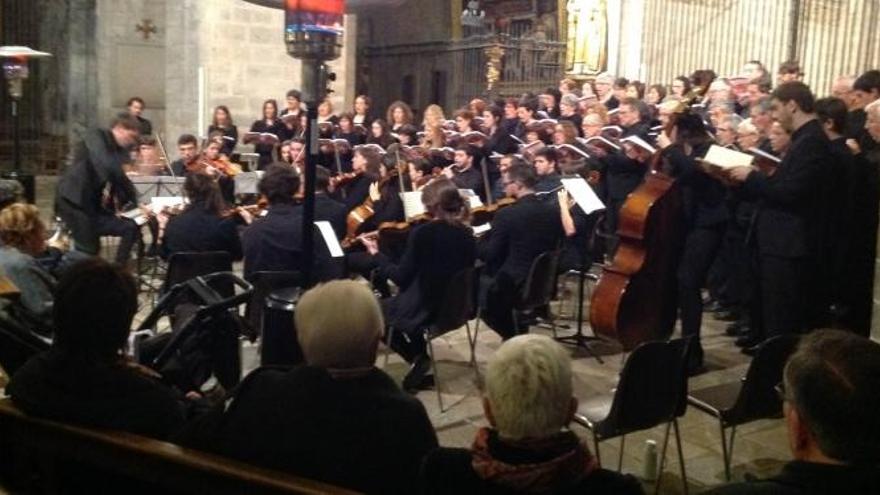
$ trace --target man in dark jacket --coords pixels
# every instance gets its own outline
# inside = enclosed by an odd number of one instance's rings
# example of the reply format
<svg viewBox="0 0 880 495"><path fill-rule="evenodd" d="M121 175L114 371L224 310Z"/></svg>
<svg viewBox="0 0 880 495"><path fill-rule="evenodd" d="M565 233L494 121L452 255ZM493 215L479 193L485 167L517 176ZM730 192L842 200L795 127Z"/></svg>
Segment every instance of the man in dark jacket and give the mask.
<svg viewBox="0 0 880 495"><path fill-rule="evenodd" d="M766 480L731 484L705 493L713 495L835 495L839 494L856 495L877 494L880 484L880 396L875 392L880 379L880 344L848 332L836 330L819 330L805 337L786 365L783 382L778 388L784 404L783 409L791 448L794 460L785 465L779 474Z"/></svg>
<svg viewBox="0 0 880 495"><path fill-rule="evenodd" d="M754 299L763 306L759 314L767 337L804 330L812 324L806 313L805 302L815 303L818 284L822 282L811 276L821 240L822 215L816 200L826 170L831 160L829 141L814 113L814 98L808 86L798 81L780 85L773 93L771 106L774 117L791 135L791 146L773 175L769 176L751 167L738 167L730 171L731 180L742 183L743 194L758 201L758 211L753 230L757 246L759 296Z"/></svg>
<svg viewBox="0 0 880 495"><path fill-rule="evenodd" d="M261 368L248 376L222 409L214 410L181 436L183 443L252 463L339 485L366 493L385 494L409 494L414 493L419 465L425 454L437 446L436 435L421 403L401 390L388 375L374 367L377 348L384 326L379 305L369 288L354 281L334 281L316 287L303 295L296 308L295 328L307 365L295 368Z"/></svg>
<svg viewBox="0 0 880 495"><path fill-rule="evenodd" d="M478 430L472 449L440 448L429 454L424 461L420 478L420 492L425 495L462 494L506 495L511 494L547 494L634 495L643 493L639 482L633 477L601 469L597 460L582 441L572 432L566 429L577 408L577 400L572 395L571 361L566 351L549 337L536 335L515 336L499 348L488 365L483 409L491 427Z"/></svg>
<svg viewBox="0 0 880 495"><path fill-rule="evenodd" d="M485 293L484 318L488 325L505 338L511 337L521 330L515 327L511 311L521 288L535 259L541 254L558 248L563 235L562 225L557 204L552 201L543 201L536 196L534 189L537 182L536 172L531 166L524 164L512 165L504 175L506 194L517 199L516 203L500 211L495 215L488 238L478 248L478 257L486 262L491 279L484 282Z"/></svg>
<svg viewBox="0 0 880 495"><path fill-rule="evenodd" d="M137 289L133 278L117 265L112 265L97 257L72 266L63 276L57 288L54 306L55 339L51 349L32 358L14 374L6 390L16 405L30 415L102 428L121 430L158 438L166 438L180 427L184 420L184 403L178 394L158 381L158 375L127 360L121 353L127 342L132 319L137 310Z"/></svg>
<svg viewBox="0 0 880 495"><path fill-rule="evenodd" d="M127 114L120 114L112 123L109 130L99 129L89 130L75 151L71 162L60 179L57 188L56 209L58 214L71 230L75 250L90 255L97 255L100 247L99 238L103 235L120 236L121 240L117 250L116 261L122 263L128 260L131 250L139 236L139 230L134 221L117 216L115 203L127 208L137 206L137 194L135 188L122 169L122 164L130 162L129 150L137 141L141 128L137 119Z"/></svg>

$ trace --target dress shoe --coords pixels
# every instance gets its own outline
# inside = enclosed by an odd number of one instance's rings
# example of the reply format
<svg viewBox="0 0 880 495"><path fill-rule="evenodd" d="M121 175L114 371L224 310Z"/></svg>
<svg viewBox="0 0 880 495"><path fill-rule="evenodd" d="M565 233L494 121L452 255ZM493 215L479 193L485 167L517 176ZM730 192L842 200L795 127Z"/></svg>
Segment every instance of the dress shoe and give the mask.
<svg viewBox="0 0 880 495"><path fill-rule="evenodd" d="M739 315L736 311L724 308L722 310L718 311L713 314L714 318L721 321L728 321L732 322L739 319Z"/></svg>
<svg viewBox="0 0 880 495"><path fill-rule="evenodd" d="M764 340L759 337L751 334L746 334L736 339L735 345L739 347L746 348L755 346L759 344Z"/></svg>
<svg viewBox="0 0 880 495"><path fill-rule="evenodd" d="M424 388L428 372L431 366L430 360L427 355L421 354L415 358L409 370L405 376L402 385L404 389L409 392L414 392Z"/></svg>

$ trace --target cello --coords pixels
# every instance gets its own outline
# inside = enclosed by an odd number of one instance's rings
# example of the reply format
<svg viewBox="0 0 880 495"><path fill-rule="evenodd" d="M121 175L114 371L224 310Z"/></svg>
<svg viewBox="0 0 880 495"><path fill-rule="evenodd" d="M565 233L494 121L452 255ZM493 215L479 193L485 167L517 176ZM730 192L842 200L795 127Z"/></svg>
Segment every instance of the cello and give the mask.
<svg viewBox="0 0 880 495"><path fill-rule="evenodd" d="M611 263L605 266L591 298L590 311L590 324L597 335L619 341L625 351L630 351L643 342L651 340L665 340L672 334L677 316L677 270L683 242L684 231L681 194L673 178L661 172L661 150L657 149L650 158L650 168L643 181L627 198L621 208L617 233L619 244ZM665 128L669 134L675 123L675 115L685 111L681 107L669 120Z"/></svg>

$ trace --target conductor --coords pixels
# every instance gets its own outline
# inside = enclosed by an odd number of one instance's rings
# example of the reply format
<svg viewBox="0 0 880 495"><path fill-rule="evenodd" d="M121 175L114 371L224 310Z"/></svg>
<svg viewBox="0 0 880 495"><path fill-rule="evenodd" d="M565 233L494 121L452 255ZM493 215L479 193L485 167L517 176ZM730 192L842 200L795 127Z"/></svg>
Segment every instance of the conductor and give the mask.
<svg viewBox="0 0 880 495"><path fill-rule="evenodd" d="M97 255L99 250L99 240L102 235L121 237L116 256L116 263L127 263L132 248L140 235L138 227L133 220L117 215L117 207L128 209L137 204L137 192L121 166L130 161L129 149L137 143L141 125L136 118L128 114L120 114L112 122L109 130L95 129L88 130L74 153L72 160L59 181L56 198L56 212L71 230L75 250L85 255Z"/></svg>

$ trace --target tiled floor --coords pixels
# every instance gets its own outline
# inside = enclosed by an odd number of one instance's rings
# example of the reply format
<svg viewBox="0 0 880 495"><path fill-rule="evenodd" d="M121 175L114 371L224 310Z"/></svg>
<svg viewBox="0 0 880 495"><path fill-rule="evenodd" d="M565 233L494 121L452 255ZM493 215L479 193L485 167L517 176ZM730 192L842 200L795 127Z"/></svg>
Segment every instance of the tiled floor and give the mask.
<svg viewBox="0 0 880 495"><path fill-rule="evenodd" d="M435 340L444 405L449 409L440 413L434 391L421 392L418 396L427 409L443 446L469 447L476 429L486 424L482 412L479 390L472 369L468 365L468 346L464 328ZM719 429L716 420L690 407L680 423L688 484L693 493L724 482ZM741 479L744 473L766 476L775 472L789 457L786 434L781 420L765 420L744 426L738 430L733 457L734 479ZM689 385L693 389L737 380L743 375L749 359L740 354L730 338L723 335L724 323L708 318L704 323L703 343L709 372L691 379ZM576 397L583 399L613 390L621 365L621 356L612 345L597 347L605 359L605 364L600 364L580 350L572 350ZM664 429L661 427L627 436L622 471L641 475L645 442L651 438L661 445ZM663 479L663 493L682 493L677 453L671 440ZM476 352L481 370L500 344L500 338L483 325L480 330ZM38 205L46 217L50 218L54 179L41 177L38 181ZM615 468L619 451L619 440L612 440L601 444L601 454L606 467ZM407 367L396 355L391 355L387 370L394 378L401 379ZM258 360L256 347L245 344L243 351L246 367L252 368ZM584 429L574 428L592 446L592 440ZM548 330L533 327L532 331L550 334ZM379 366L383 365L385 355L380 355Z"/></svg>

